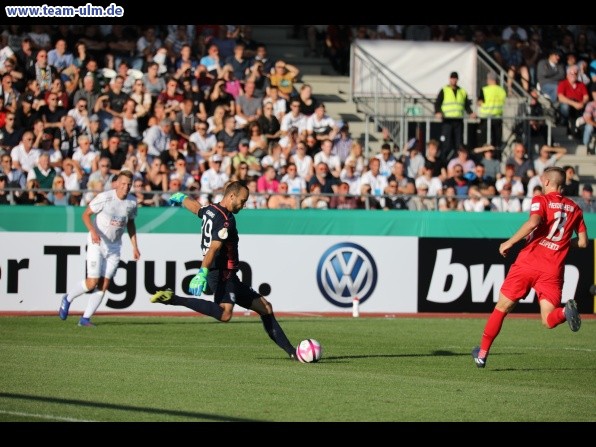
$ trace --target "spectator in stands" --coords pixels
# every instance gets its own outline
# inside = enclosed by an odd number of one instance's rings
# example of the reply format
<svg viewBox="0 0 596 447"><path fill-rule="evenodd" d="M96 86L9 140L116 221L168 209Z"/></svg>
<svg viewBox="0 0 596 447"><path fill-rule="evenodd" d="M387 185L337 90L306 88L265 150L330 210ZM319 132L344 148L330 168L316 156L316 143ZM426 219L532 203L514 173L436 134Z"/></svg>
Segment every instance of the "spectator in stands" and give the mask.
<svg viewBox="0 0 596 447"><path fill-rule="evenodd" d="M280 180L288 185L288 190L290 194L299 195L304 195L307 191L307 185L305 179L298 175L297 165L291 162L287 164L285 171L287 171Z"/></svg>
<svg viewBox="0 0 596 447"><path fill-rule="evenodd" d="M280 59L275 62L274 69L269 77L270 86L276 86L279 91L279 96L289 101L294 97L298 96L294 85L300 73L299 69L293 65L287 63L283 60ZM269 92L267 92L268 96Z"/></svg>
<svg viewBox="0 0 596 447"><path fill-rule="evenodd" d="M49 128L45 129L43 121L40 117L33 122L32 132L34 133L33 147L45 151L54 151L54 128ZM57 159L61 158L61 153L58 148L58 154L60 155Z"/></svg>
<svg viewBox="0 0 596 447"><path fill-rule="evenodd" d="M284 182L280 182L278 188L278 194L272 194L269 198L267 202L267 207L270 209L298 209L299 207L298 201L295 195L288 194L288 184Z"/></svg>
<svg viewBox="0 0 596 447"><path fill-rule="evenodd" d="M534 164L532 159L528 157L524 144L520 142L515 142L513 145L512 155L506 160L506 165L514 165L514 176L518 179L525 185L527 185L529 178L535 175Z"/></svg>
<svg viewBox="0 0 596 447"><path fill-rule="evenodd" d="M315 166L322 162L326 164L329 170L330 174L334 177L339 177L341 170L341 162L338 156L332 153L333 144L331 140L327 139L321 141L321 151L316 154L313 159Z"/></svg>
<svg viewBox="0 0 596 447"><path fill-rule="evenodd" d="M459 76L457 72L451 72L449 80L449 84L443 87L440 91L435 102L435 114L436 118L442 120L441 133L441 143L440 154L442 159L446 162L451 159L452 153L463 144L463 137L464 125L463 120L465 111L469 114L471 119L475 119L476 115L471 108L471 102L468 98L467 92L461 87L457 85Z"/></svg>
<svg viewBox="0 0 596 447"><path fill-rule="evenodd" d="M556 48L552 48L549 52L547 57L539 61L536 68L537 86L542 94L544 95L554 104L558 101L557 94L557 87L560 81L565 80L565 67L560 62L561 53Z"/></svg>
<svg viewBox="0 0 596 447"><path fill-rule="evenodd" d="M103 132L101 136L102 140L102 148L104 149L108 147L108 143L110 138L114 136L119 137L119 149L125 154L134 152L134 141L132 137L129 132L125 130L124 125L124 121L122 117L118 115L113 118L109 129L107 129Z"/></svg>
<svg viewBox="0 0 596 447"><path fill-rule="evenodd" d="M15 114L11 112L6 114L5 123L4 127L0 127L0 151L4 151L8 152L14 147L18 144L21 139L22 134L25 129L16 127L15 122Z"/></svg>
<svg viewBox="0 0 596 447"><path fill-rule="evenodd" d="M244 89L244 93L237 98L235 102L236 108L235 112L236 126L241 128L245 128L252 123L256 122L263 112L262 107L262 100L254 95L255 89L255 85L253 81L249 80L245 84Z"/></svg>
<svg viewBox="0 0 596 447"><path fill-rule="evenodd" d="M562 158L567 152L565 148L558 146L553 146L543 145L540 149L539 153L539 157L533 160L533 164L535 176L540 177L544 171L547 167L554 166L558 160Z"/></svg>
<svg viewBox="0 0 596 447"><path fill-rule="evenodd" d="M301 177L308 183L314 174L314 162L312 157L308 155L305 143L299 140L296 145L296 149L295 153L290 155L289 161L295 164L297 168L297 174Z"/></svg>
<svg viewBox="0 0 596 447"><path fill-rule="evenodd" d="M335 71L342 76L347 76L349 73L350 49L353 38L351 26L347 25L328 25L325 40L326 53Z"/></svg>
<svg viewBox="0 0 596 447"><path fill-rule="evenodd" d="M454 167L458 165L463 167L464 173L470 172L474 171L475 163L473 159L470 156L469 149L463 144L458 147L457 156L450 160L447 166L447 170L448 176L453 176L454 172Z"/></svg>
<svg viewBox="0 0 596 447"><path fill-rule="evenodd" d="M274 106L272 102L268 101L264 101L262 106L263 112L258 118L256 123L259 127L261 134L266 140L267 143L278 142L281 136L281 127L279 121L273 112ZM251 133L251 140L252 138L252 131Z"/></svg>
<svg viewBox="0 0 596 447"><path fill-rule="evenodd" d="M281 131L282 136L286 136L291 128L295 128L298 130L298 134L301 135L306 131L307 127L307 117L300 112L300 103L299 99L295 98L290 101L290 112L285 114L280 123Z"/></svg>
<svg viewBox="0 0 596 447"><path fill-rule="evenodd" d="M380 167L381 163L379 159L373 156L368 163L368 170L362 174L360 179L361 185L369 184L371 188L371 194L380 200L380 199L385 193L388 182L388 177L383 175L380 171ZM399 162L398 160L394 165L394 170ZM380 205L383 205L382 200Z"/></svg>
<svg viewBox="0 0 596 447"><path fill-rule="evenodd" d="M312 183L309 187L309 194L306 198L302 200L301 205L301 209L328 209L329 207L330 197L322 194L322 189L320 183Z"/></svg>
<svg viewBox="0 0 596 447"><path fill-rule="evenodd" d="M226 113L231 114L235 114L235 101L232 95L231 95L225 91L225 87L226 81L222 78L215 80L207 94L205 102L206 111L208 116L214 115L215 111L218 106L223 106Z"/></svg>
<svg viewBox="0 0 596 447"><path fill-rule="evenodd" d="M300 103L300 112L308 117L312 115L315 111L319 102L316 98L312 96L312 86L309 84L303 84L300 89L299 97Z"/></svg>
<svg viewBox="0 0 596 447"><path fill-rule="evenodd" d="M279 88L276 86L270 86L267 90L267 95L263 99L263 105L269 103L273 105L273 114L278 120L281 123L287 111L288 105L290 103L283 98L279 96Z"/></svg>
<svg viewBox="0 0 596 447"><path fill-rule="evenodd" d="M439 198L438 203L438 207L439 211L459 211L463 210L461 203L456 194L456 190L454 186L446 186L444 190L443 196Z"/></svg>
<svg viewBox="0 0 596 447"><path fill-rule="evenodd" d="M49 90L54 79L58 77L57 70L52 66L48 64L47 57L47 51L44 49L40 49L36 55L36 63L27 71L25 75L27 79L36 79L39 85L41 92L44 93Z"/></svg>
<svg viewBox="0 0 596 447"><path fill-rule="evenodd" d="M513 82L515 80L520 81L524 91L529 93L530 85L530 76L529 71L524 59L522 51L523 41L517 33L511 33L509 39L505 40L499 49L503 59L503 67L507 72L507 79L508 93L511 97L512 92Z"/></svg>
<svg viewBox="0 0 596 447"><path fill-rule="evenodd" d="M582 188L581 197L577 202L579 206L583 211L585 213L596 213L596 200L593 195L593 189L591 184L584 184Z"/></svg>
<svg viewBox="0 0 596 447"><path fill-rule="evenodd" d="M443 182L441 176L433 176L433 169L431 164L425 163L422 169L422 174L415 178L415 189L418 193L422 186L426 188L425 194L429 197L434 197L442 195L443 191Z"/></svg>
<svg viewBox="0 0 596 447"><path fill-rule="evenodd" d="M262 157L261 162L261 167L264 169L269 166L273 166L276 172L276 176L279 180L286 173L287 159L284 154L281 145L278 143L270 143L268 153Z"/></svg>
<svg viewBox="0 0 596 447"><path fill-rule="evenodd" d="M14 203L13 193L7 190L8 178L4 173L0 171L0 205L10 205Z"/></svg>
<svg viewBox="0 0 596 447"><path fill-rule="evenodd" d="M38 187L44 189L52 189L52 185L53 181L57 174L56 170L50 165L50 159L48 153L44 152L40 154L40 155L36 164L28 173L27 177L27 181L33 180L37 180ZM44 195L47 196L47 192L43 192Z"/></svg>
<svg viewBox="0 0 596 447"><path fill-rule="evenodd" d="M24 191L20 195L16 196L16 203L20 205L48 205L49 203L46 194L39 190L40 186L38 180L32 179L27 181L26 187Z"/></svg>
<svg viewBox="0 0 596 447"><path fill-rule="evenodd" d="M193 151L201 155L201 157L206 159L212 154L217 141L216 136L208 131L208 123L198 120L195 123L195 131L189 137L189 144Z"/></svg>
<svg viewBox="0 0 596 447"><path fill-rule="evenodd" d="M17 109L18 104L20 97L20 93L14 86L13 76L8 72L1 75L0 95L4 101L4 107L7 112L15 113Z"/></svg>
<svg viewBox="0 0 596 447"><path fill-rule="evenodd" d="M425 165L426 161L423 155L420 154L418 142L414 138L408 143L407 150L407 156L403 159L406 172L407 176L415 179L422 174L424 165ZM387 145L388 147L388 142L383 145Z"/></svg>
<svg viewBox="0 0 596 447"><path fill-rule="evenodd" d="M159 157L162 163L162 170L168 173L174 170L178 160L185 160L186 156L180 152L177 137L173 137L169 142L168 149L160 154Z"/></svg>
<svg viewBox="0 0 596 447"><path fill-rule="evenodd" d="M234 75L234 77L242 83L244 82L250 73L250 67L251 65L249 60L245 58L244 54L245 50L245 44L240 41L236 41L233 52L233 55L225 59L225 64L231 65Z"/></svg>
<svg viewBox="0 0 596 447"><path fill-rule="evenodd" d="M185 158L178 158L174 164L173 169L170 169L169 178L169 185L171 185L172 181L177 180L180 182L180 191L188 191L195 182L194 178L187 170L187 163Z"/></svg>
<svg viewBox="0 0 596 447"><path fill-rule="evenodd" d="M171 136L172 122L168 119L162 119L159 123L150 127L144 136L143 141L148 145L148 154L151 156L156 157L160 155L163 151L167 150Z"/></svg>
<svg viewBox="0 0 596 447"><path fill-rule="evenodd" d="M54 129L62 127L62 119L67 113L66 109L58 106L58 98L56 94L50 93L46 99L47 105L40 107L40 113L41 117L44 122L44 127Z"/></svg>
<svg viewBox="0 0 596 447"><path fill-rule="evenodd" d="M506 183L500 188L500 193L498 197L494 197L491 201L494 211L505 212L521 212L521 207L520 198L512 195L512 186L510 183Z"/></svg>
<svg viewBox="0 0 596 447"><path fill-rule="evenodd" d="M559 82L557 90L557 95L559 103L559 108L562 118L564 118L567 129L567 137L572 140L578 136L578 130L576 126L576 120L583 115L583 110L589 100L588 92L585 84L577 81L578 71L577 66L567 67L567 78Z"/></svg>
<svg viewBox="0 0 596 447"><path fill-rule="evenodd" d="M213 154L209 160L209 169L206 170L201 177L200 181L201 187L201 204L214 203L220 201L217 199L222 197L225 185L229 178L228 174L220 171L220 167L224 158L218 154Z"/></svg>
<svg viewBox="0 0 596 447"><path fill-rule="evenodd" d="M249 190L249 196L244 208L251 209L267 209L267 200L264 194L257 192L257 178L253 177L249 177L247 182L247 186Z"/></svg>
<svg viewBox="0 0 596 447"><path fill-rule="evenodd" d="M506 164L505 171L504 175L495 182L495 187L499 194L504 185L509 184L512 188L512 196L522 198L525 196L525 187L521 180L521 178L515 175L516 169L515 165L511 164Z"/></svg>
<svg viewBox="0 0 596 447"><path fill-rule="evenodd" d="M91 150L90 138L85 134L83 134L78 137L78 147L75 151L72 157L72 162L76 168L80 169L82 173L81 175L80 184L81 188L85 189L91 173L97 171L99 159L99 152Z"/></svg>
<svg viewBox="0 0 596 447"><path fill-rule="evenodd" d="M333 146L332 153L336 154L339 158L343 166L350 153L351 148L354 140L352 139L349 128L349 125L346 121L339 130L339 134L333 139Z"/></svg>
<svg viewBox="0 0 596 447"><path fill-rule="evenodd" d="M38 111L33 108L33 103L35 99L33 95L29 93L25 93L21 96L21 100L14 115L15 119L14 124L15 128L19 130L19 141L20 139L20 135L22 131L33 128L33 124L35 120L40 118Z"/></svg>
<svg viewBox="0 0 596 447"><path fill-rule="evenodd" d="M33 132L29 131L25 131L22 136L20 144L11 149L10 155L12 162L12 168L23 171L26 175L36 166L41 153L40 149L33 148Z"/></svg>
<svg viewBox="0 0 596 447"><path fill-rule="evenodd" d="M451 187L454 188L455 194L459 200L463 200L463 197L468 195L468 191L470 184L469 180L464 176L464 171L462 165L458 164L453 166L452 171L452 175L447 178L443 183L444 187L447 188Z"/></svg>
<svg viewBox="0 0 596 447"><path fill-rule="evenodd" d="M114 135L110 137L109 136L107 148L100 151L100 155L103 159L103 157L109 158L111 167L110 168L111 174L119 174L119 173L123 166L127 156L127 151L123 150L120 144L120 138L116 135Z"/></svg>
<svg viewBox="0 0 596 447"><path fill-rule="evenodd" d="M380 199L376 198L379 202L383 209L388 210L401 210L416 209L416 205L411 204L412 197L407 197L398 193L398 184L396 180L391 180L387 185L384 196Z"/></svg>
<svg viewBox="0 0 596 447"><path fill-rule="evenodd" d="M261 165L259 162L258 158L253 155L250 151L250 145L248 139L245 138L240 140L238 147L238 151L232 158L232 172L236 172L239 168L241 164L248 166L248 170L247 175L261 175ZM281 152L281 148L279 148L279 152Z"/></svg>
<svg viewBox="0 0 596 447"><path fill-rule="evenodd" d="M541 185L537 185L532 188L531 192L531 196L524 198L521 205L521 211L524 212L531 212L531 208L532 198L535 196L544 194L543 193L543 186Z"/></svg>
<svg viewBox="0 0 596 447"><path fill-rule="evenodd" d="M223 62L220 58L218 45L214 43L210 43L207 47L207 54L200 59L199 63L205 66L209 74L215 78L220 78L222 73Z"/></svg>
<svg viewBox="0 0 596 447"><path fill-rule="evenodd" d="M224 150L226 156L233 157L237 153L240 140L245 139L247 134L242 130L236 128L236 122L233 115L226 115L223 122L224 126L222 130L216 134L216 140L224 143Z"/></svg>
<svg viewBox="0 0 596 447"><path fill-rule="evenodd" d="M439 155L439 142L434 139L430 139L426 144L426 151L424 155L425 159L425 164L430 164L432 171L432 177L440 177L443 181L447 176L446 163Z"/></svg>
<svg viewBox="0 0 596 447"><path fill-rule="evenodd" d="M588 154L594 155L596 152L594 143L590 144L592 139L594 135L594 130L596 127L596 99L592 99L587 103L583 114L584 126L582 140L583 144L587 147Z"/></svg>
<svg viewBox="0 0 596 447"><path fill-rule="evenodd" d="M69 193L69 199L71 204L79 204L81 197L81 182L83 178L83 172L77 163L74 163L71 158L65 158L62 162L61 171L60 175L64 181L64 186Z"/></svg>
<svg viewBox="0 0 596 447"><path fill-rule="evenodd" d="M339 129L334 119L326 113L326 109L324 103L318 103L313 114L306 119L306 130L308 135L314 135L318 141L333 140L339 132Z"/></svg>
<svg viewBox="0 0 596 447"><path fill-rule="evenodd" d="M464 211L471 212L479 212L490 211L491 204L489 200L481 194L479 187L476 185L470 185L468 189L468 193L467 198L463 199L462 203L462 207Z"/></svg>
<svg viewBox="0 0 596 447"><path fill-rule="evenodd" d="M564 169L566 178L562 188L562 192L564 196L571 197L579 197L579 182L576 178L576 172L574 166L567 165L562 168Z"/></svg>
<svg viewBox="0 0 596 447"><path fill-rule="evenodd" d="M503 128L503 112L507 95L505 89L497 84L497 77L495 73L491 71L487 73L487 84L481 88L478 98L479 114L481 120L480 127L481 135L480 139L482 144L489 144L497 147L501 147ZM490 141L488 138L488 123L490 119Z"/></svg>
<svg viewBox="0 0 596 447"><path fill-rule="evenodd" d="M329 204L329 209L358 209L358 200L355 195L350 192L350 186L347 182L341 181L338 187L338 193L331 198Z"/></svg>
<svg viewBox="0 0 596 447"><path fill-rule="evenodd" d="M235 100L244 93L243 84L235 75L234 70L231 64L225 64L222 69L221 79L225 80L224 91L232 96Z"/></svg>
<svg viewBox="0 0 596 447"><path fill-rule="evenodd" d="M361 174L356 171L356 163L353 159L348 159L345 164L340 174L340 181L348 184L350 194L358 197L361 193Z"/></svg>

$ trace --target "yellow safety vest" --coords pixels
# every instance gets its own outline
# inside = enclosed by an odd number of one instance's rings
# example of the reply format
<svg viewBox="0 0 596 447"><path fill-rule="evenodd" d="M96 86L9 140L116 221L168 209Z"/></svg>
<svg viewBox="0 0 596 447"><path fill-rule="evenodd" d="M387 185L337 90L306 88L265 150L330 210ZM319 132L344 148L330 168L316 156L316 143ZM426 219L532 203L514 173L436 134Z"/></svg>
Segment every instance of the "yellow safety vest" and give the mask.
<svg viewBox="0 0 596 447"><path fill-rule="evenodd" d="M506 98L506 91L500 85L487 85L482 88L484 99L479 111L480 117L501 117L503 114L503 110Z"/></svg>
<svg viewBox="0 0 596 447"><path fill-rule="evenodd" d="M451 86L445 86L443 89L443 101L441 106L441 110L445 118L463 118L465 109L465 103L467 95L464 89L460 88L457 89L457 94L455 94Z"/></svg>

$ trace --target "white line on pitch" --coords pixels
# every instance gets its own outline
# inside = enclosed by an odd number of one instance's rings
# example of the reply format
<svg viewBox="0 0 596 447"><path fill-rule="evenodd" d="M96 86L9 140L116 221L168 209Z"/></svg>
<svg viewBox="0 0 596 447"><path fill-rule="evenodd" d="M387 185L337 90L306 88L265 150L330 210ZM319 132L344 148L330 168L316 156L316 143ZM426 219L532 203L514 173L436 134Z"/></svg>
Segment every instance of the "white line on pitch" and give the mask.
<svg viewBox="0 0 596 447"><path fill-rule="evenodd" d="M0 414L6 414L25 417L33 417L43 419L57 420L61 421L70 422L96 422L94 421L84 420L80 419L48 415L33 413L17 412L0 410Z"/></svg>

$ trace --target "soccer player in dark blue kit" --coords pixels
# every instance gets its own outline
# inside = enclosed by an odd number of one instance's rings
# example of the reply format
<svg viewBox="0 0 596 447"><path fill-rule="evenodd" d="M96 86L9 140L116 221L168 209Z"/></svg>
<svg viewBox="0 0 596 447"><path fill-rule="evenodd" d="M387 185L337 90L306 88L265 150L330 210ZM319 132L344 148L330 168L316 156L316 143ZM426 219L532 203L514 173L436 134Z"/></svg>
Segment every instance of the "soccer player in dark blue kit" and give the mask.
<svg viewBox="0 0 596 447"><path fill-rule="evenodd" d="M151 297L151 302L186 307L198 312L212 317L222 322L231 321L235 304L254 311L259 314L266 332L273 341L288 354L291 359L295 359L295 348L290 342L274 316L272 305L264 297L247 285L241 282L237 275L239 261L238 246L239 238L234 215L244 207L249 195L248 188L240 182L232 182L225 188L224 196L220 202L203 207L195 200L180 192L173 194L169 200L172 205L179 204L202 219L201 244L203 259L199 271L190 282L189 293L198 298L208 287L214 294L214 301L202 299L181 297L174 294L173 290L160 290Z"/></svg>

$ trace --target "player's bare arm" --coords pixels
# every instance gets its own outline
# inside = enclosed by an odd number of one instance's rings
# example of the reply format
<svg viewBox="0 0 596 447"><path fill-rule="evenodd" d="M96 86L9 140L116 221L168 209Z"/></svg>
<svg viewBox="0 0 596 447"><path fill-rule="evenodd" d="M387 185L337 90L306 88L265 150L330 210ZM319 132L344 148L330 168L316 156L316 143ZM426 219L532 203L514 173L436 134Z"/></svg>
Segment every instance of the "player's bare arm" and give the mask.
<svg viewBox="0 0 596 447"><path fill-rule="evenodd" d="M133 248L133 257L135 261L139 259L140 257L140 252L138 248L138 244L136 230L136 225L134 219L132 219L127 222L127 229L131 242L131 244Z"/></svg>
<svg viewBox="0 0 596 447"><path fill-rule="evenodd" d="M571 239L570 243L570 247L573 248L586 248L588 244L588 239L587 232L580 232L576 238Z"/></svg>
<svg viewBox="0 0 596 447"><path fill-rule="evenodd" d="M100 243L100 238L96 231L92 221L91 217L94 213L89 206L87 207L82 215L82 219L91 236L92 241L95 245Z"/></svg>
<svg viewBox="0 0 596 447"><path fill-rule="evenodd" d="M500 245L499 250L500 254L504 257L506 257L509 250L512 247L517 243L529 235L540 223L542 219L539 215L533 213L526 222L524 222L512 237Z"/></svg>
<svg viewBox="0 0 596 447"><path fill-rule="evenodd" d="M223 245L221 241L213 240L212 241L208 251L203 258L201 265L202 268L210 269L217 254Z"/></svg>

